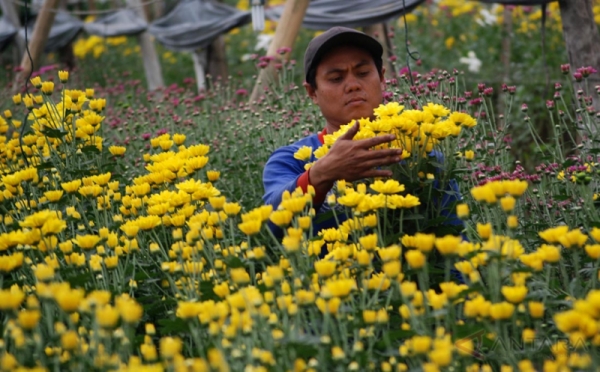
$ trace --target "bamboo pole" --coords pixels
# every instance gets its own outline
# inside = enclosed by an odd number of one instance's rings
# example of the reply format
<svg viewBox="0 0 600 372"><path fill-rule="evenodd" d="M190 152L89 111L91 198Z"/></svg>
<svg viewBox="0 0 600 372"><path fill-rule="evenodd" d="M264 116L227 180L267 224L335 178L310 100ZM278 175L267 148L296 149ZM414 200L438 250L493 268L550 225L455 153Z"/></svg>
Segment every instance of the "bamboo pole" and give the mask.
<svg viewBox="0 0 600 372"><path fill-rule="evenodd" d="M287 54L283 56L276 52L283 47L288 47L292 48L301 26L307 9L309 4L309 0L287 0L281 17L277 25L274 37L269 46L266 56L272 58L268 66L262 69L260 72L250 98L251 106L255 103L265 91L270 86L276 83L277 79L277 71L274 64L281 62L282 58L290 58Z"/></svg>
<svg viewBox="0 0 600 372"><path fill-rule="evenodd" d="M31 72L35 70L38 66L51 28L55 17L59 2L59 0L45 0L37 17L29 44L28 49L31 56L31 61L28 54L24 53L21 63L21 70L16 76L16 85L21 82L29 76Z"/></svg>

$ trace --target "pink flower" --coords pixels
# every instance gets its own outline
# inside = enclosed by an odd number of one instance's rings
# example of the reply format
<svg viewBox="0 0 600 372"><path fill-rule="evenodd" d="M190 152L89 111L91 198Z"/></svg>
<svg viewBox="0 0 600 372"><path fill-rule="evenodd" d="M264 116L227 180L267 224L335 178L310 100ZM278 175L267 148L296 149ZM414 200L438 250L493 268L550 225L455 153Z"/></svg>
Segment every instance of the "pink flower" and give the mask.
<svg viewBox="0 0 600 372"><path fill-rule="evenodd" d="M289 47L279 47L276 52L281 55L291 52L292 49Z"/></svg>
<svg viewBox="0 0 600 372"><path fill-rule="evenodd" d="M249 93L248 92L246 89L242 88L239 88L241 89L236 90L235 94L239 96L245 96Z"/></svg>
<svg viewBox="0 0 600 372"><path fill-rule="evenodd" d="M54 65L48 65L40 68L39 73L39 74L43 74L50 71L54 70L56 66Z"/></svg>
<svg viewBox="0 0 600 372"><path fill-rule="evenodd" d="M588 67L582 67L577 69L577 72L581 74L584 78L588 77L590 74L598 72L597 71L597 70L590 66L586 66Z"/></svg>

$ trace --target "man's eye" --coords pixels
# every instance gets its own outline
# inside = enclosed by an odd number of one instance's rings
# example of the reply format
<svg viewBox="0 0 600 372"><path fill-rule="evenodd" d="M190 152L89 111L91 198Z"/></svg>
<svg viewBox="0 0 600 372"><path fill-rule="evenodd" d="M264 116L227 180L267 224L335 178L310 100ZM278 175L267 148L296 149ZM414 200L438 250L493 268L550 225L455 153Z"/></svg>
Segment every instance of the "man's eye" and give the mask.
<svg viewBox="0 0 600 372"><path fill-rule="evenodd" d="M335 76L337 77L331 77L329 80L332 82L339 82L343 79L339 76Z"/></svg>
<svg viewBox="0 0 600 372"><path fill-rule="evenodd" d="M368 71L362 71L358 72L358 75L361 76L366 76L368 75L370 71L366 70Z"/></svg>

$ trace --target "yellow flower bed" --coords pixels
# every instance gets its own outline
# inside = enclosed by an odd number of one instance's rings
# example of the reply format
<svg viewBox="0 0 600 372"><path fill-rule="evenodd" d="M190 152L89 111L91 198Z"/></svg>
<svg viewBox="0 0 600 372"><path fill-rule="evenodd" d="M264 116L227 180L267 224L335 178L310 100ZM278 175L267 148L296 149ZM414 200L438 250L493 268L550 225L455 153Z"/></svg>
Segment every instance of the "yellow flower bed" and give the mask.
<svg viewBox="0 0 600 372"><path fill-rule="evenodd" d="M217 370L414 370L551 370L588 369L598 362L600 299L597 280L600 230L582 231L561 226L539 233L546 243L534 248L516 239L510 213L521 204L527 183L496 181L470 191L483 208L506 214L508 221L494 221L476 227L466 240L458 236L417 233L398 237L394 244L384 245L380 229L384 208L413 208L421 202L396 180L375 180L368 184L337 183L335 199L353 213L339 227L311 237L313 209L311 193L287 192L279 209L263 205L247 212L215 188L220 173L206 170L211 149L205 145L186 145L186 136L165 134L152 140L153 151L145 155L147 173L130 181L119 180L118 173L106 171L127 149L103 145L102 132L104 101L93 97L93 91L64 90L56 93L41 81L33 82L45 95L14 97L30 111L24 132L17 122L5 123L0 143L1 159L0 305L3 321L0 349L0 370ZM410 128L399 141L415 154L460 129L474 123L470 118L437 105L402 115L400 106L390 104L377 109L378 120L363 122L363 135L384 131L380 127ZM267 220L285 230L282 242L269 238ZM584 261L589 270L586 281L577 278ZM436 255L444 262L441 272L431 264ZM470 210L461 204L458 215L466 219ZM59 104L52 103L52 95L61 97ZM557 291L555 281L565 282Z"/></svg>

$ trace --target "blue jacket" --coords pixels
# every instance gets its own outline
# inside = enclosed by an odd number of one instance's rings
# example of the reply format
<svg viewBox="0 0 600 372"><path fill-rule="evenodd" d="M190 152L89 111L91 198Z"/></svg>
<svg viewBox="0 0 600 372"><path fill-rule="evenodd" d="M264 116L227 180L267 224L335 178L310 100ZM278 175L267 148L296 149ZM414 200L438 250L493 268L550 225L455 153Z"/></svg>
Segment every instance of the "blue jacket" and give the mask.
<svg viewBox="0 0 600 372"><path fill-rule="evenodd" d="M287 190L291 193L298 187L298 180L306 171L304 167L307 162L293 158L295 153L303 146L308 146L315 150L322 146L318 134L313 134L290 145L284 146L273 152L265 165L263 173L263 183L265 192L263 198L265 204L272 205L275 209L279 206L283 192ZM331 207L326 203L321 203L314 206L316 214L313 220L313 233L317 234L321 229L336 227L336 220L332 214L329 218L323 219L324 214L331 211ZM448 187L453 193L445 194L442 198L442 206L446 206L460 199L458 184L455 180L451 180ZM449 210L442 214L448 216L447 225L459 225L463 223L453 212ZM342 210L335 212L339 222L345 221L347 217ZM282 232L275 225L270 224L271 230L279 237ZM436 152L431 154L437 157L439 162L443 161L443 154ZM313 154L308 162L317 161ZM438 186L436 181L434 187Z"/></svg>

